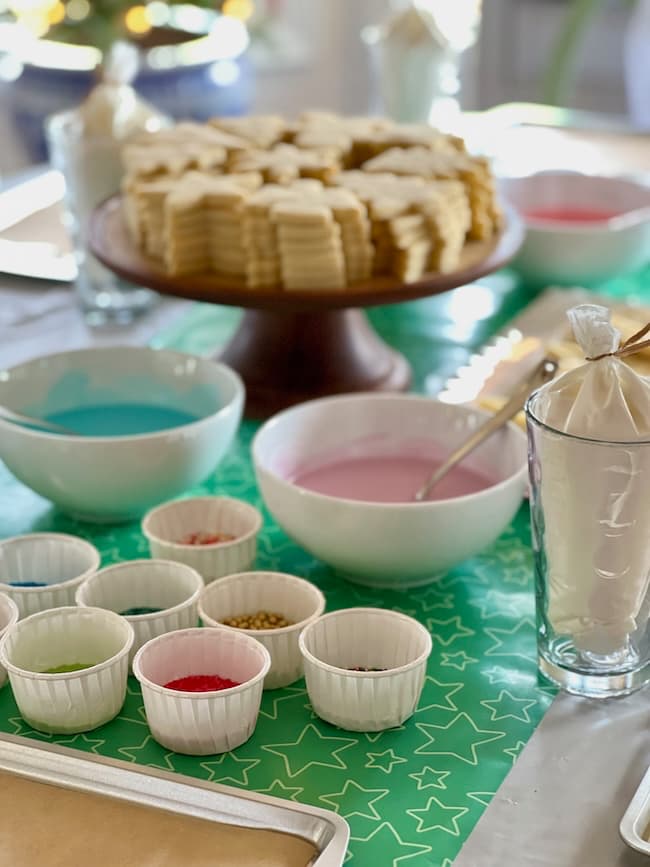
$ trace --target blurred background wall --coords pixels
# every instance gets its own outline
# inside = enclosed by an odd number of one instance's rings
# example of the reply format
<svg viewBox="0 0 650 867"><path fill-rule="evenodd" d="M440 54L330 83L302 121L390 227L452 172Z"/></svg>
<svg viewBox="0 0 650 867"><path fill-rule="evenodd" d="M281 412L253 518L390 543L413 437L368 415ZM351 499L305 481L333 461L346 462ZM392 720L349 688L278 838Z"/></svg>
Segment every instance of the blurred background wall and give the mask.
<svg viewBox="0 0 650 867"><path fill-rule="evenodd" d="M245 2L264 12L265 30L253 34L249 51L255 76L246 110L292 114L306 107L326 108L347 113L364 113L378 108L376 75L372 71L368 46L361 40L361 33L407 5L405 0L262 0ZM548 74L558 42L572 7L572 0L484 0L479 42L463 54L461 103L464 108L475 109L512 101L545 101L548 97ZM571 48L571 73L559 98L565 104L624 117L628 114L624 68L625 35L633 4L628 0L593 0L594 11L581 25L580 37ZM0 172L8 173L34 160L22 148L10 118L11 93L16 87L9 46L0 42L0 126ZM0 1L0 11L20 4ZM460 0L445 0L450 7ZM21 0L32 5L38 0Z"/></svg>

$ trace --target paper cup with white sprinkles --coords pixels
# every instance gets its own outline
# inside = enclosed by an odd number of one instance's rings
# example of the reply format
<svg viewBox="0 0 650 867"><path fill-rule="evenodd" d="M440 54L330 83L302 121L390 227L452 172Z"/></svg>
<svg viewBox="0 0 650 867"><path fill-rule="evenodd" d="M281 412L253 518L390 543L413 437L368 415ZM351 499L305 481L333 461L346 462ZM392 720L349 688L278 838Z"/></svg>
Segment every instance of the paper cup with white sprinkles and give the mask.
<svg viewBox="0 0 650 867"><path fill-rule="evenodd" d="M21 715L32 728L46 733L71 734L88 731L106 723L118 714L125 700L129 650L133 642L133 630L125 619L112 612L96 608L63 607L40 612L20 621L10 628L0 646L0 663L7 669L13 693Z"/></svg>
<svg viewBox="0 0 650 867"><path fill-rule="evenodd" d="M357 731L379 731L400 725L414 713L423 688L427 661L432 649L432 639L427 630L414 619L394 611L372 608L351 608L328 613L311 624L301 633L299 642L304 661L307 690L315 713L323 719L342 728Z"/></svg>
<svg viewBox="0 0 650 867"><path fill-rule="evenodd" d="M9 596L17 604L21 619L42 610L75 604L75 594L78 586L100 567L100 555L96 548L89 542L71 535L56 533L37 533L0 540L0 591Z"/></svg>
<svg viewBox="0 0 650 867"><path fill-rule="evenodd" d="M202 593L199 602L199 610L202 623L206 626L237 629L255 638L267 648L271 657L271 667L264 683L265 690L288 686L303 676L303 662L298 643L299 635L304 628L323 613L326 602L322 593L316 586L305 580L289 574L257 571L227 576L207 586Z"/></svg>
<svg viewBox="0 0 650 867"><path fill-rule="evenodd" d="M6 594L0 593L0 641L10 628L18 621L19 613L17 606ZM0 665L0 687L2 687L6 681L7 677L6 669Z"/></svg>
<svg viewBox="0 0 650 867"><path fill-rule="evenodd" d="M205 584L198 572L185 564L162 560L142 560L125 562L104 568L88 578L78 589L76 599L77 605L104 608L124 616L134 629L135 639L130 655L131 663L138 649L150 639L170 631L198 626L198 598Z"/></svg>
<svg viewBox="0 0 650 867"><path fill-rule="evenodd" d="M142 532L148 540L152 557L178 561L193 567L201 574L206 584L224 576L249 569L254 564L257 548L257 536L262 524L262 516L256 508L245 502L234 498L215 496L204 496L170 502L154 508L142 520Z"/></svg>
<svg viewBox="0 0 650 867"><path fill-rule="evenodd" d="M133 662L133 672L141 685L147 721L154 738L165 748L189 755L205 755L225 752L235 749L251 737L257 721L262 693L263 681L270 667L270 657L266 648L249 636L231 630L197 628L168 633L151 640L138 651Z"/></svg>

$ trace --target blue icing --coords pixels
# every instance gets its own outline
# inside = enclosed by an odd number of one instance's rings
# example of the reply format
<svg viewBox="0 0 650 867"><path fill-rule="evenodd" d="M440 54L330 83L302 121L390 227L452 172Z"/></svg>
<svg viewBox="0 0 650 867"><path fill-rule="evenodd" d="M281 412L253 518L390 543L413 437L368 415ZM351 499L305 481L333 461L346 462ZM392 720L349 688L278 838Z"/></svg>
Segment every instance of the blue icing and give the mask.
<svg viewBox="0 0 650 867"><path fill-rule="evenodd" d="M181 426L199 420L196 415L159 405L128 403L117 403L78 407L47 415L46 420L63 426L80 435L89 436L118 436L151 433Z"/></svg>
<svg viewBox="0 0 650 867"><path fill-rule="evenodd" d="M224 404L215 386L195 384L187 387L180 377L176 387L172 387L149 376L121 376L108 386L98 386L85 371L68 371L50 389L45 399L39 403L25 408L24 412L37 418L43 418L89 435L114 435L150 432L186 424L216 412ZM105 424L112 419L107 430Z"/></svg>

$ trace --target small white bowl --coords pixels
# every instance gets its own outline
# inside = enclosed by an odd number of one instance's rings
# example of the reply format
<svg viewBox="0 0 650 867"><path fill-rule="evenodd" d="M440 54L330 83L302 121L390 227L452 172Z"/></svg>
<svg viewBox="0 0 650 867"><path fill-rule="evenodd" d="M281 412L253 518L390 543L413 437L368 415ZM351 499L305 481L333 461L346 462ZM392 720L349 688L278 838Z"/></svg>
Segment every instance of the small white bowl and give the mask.
<svg viewBox="0 0 650 867"><path fill-rule="evenodd" d="M135 637L129 660L131 663L138 649L149 640L163 633L198 626L198 600L204 585L199 573L187 565L163 560L150 560L142 559L118 564L104 568L86 580L77 590L76 603L80 606L103 608L124 616L133 628ZM155 612L131 615L121 614L126 610L145 607L161 609Z"/></svg>
<svg viewBox="0 0 650 867"><path fill-rule="evenodd" d="M369 393L324 398L297 405L274 416L260 428L251 446L259 488L268 508L282 528L305 549L356 582L371 586L402 588L427 584L456 564L486 548L507 528L521 503L528 479L526 435L513 424L501 429L466 459L463 465L495 480L494 484L470 495L435 501L394 503L366 502L321 494L303 488L291 481L297 471L331 455L399 454L405 447L429 448L432 443L444 458L490 416L474 408L443 403L420 395Z"/></svg>
<svg viewBox="0 0 650 867"><path fill-rule="evenodd" d="M523 215L527 230L524 244L513 264L528 280L538 284L552 283L570 285L600 282L617 275L639 269L650 260L650 187L624 178L585 175L572 172L546 171L524 177L501 179L500 184L503 194ZM535 212L565 208L611 212L616 215L603 221L561 222L535 218Z"/></svg>
<svg viewBox="0 0 650 867"><path fill-rule="evenodd" d="M223 576L247 570L254 564L257 548L257 535L262 525L262 517L258 510L248 503L233 498L216 496L190 498L164 504L151 510L142 520L142 532L148 540L152 557L178 561L193 567L202 575L206 584ZM202 545L185 544L179 541L196 532L222 532L236 536L233 541Z"/></svg>
<svg viewBox="0 0 650 867"><path fill-rule="evenodd" d="M0 641L11 627L19 620L19 612L17 607L13 600L4 593L0 593ZM6 669L0 665L0 687L2 687L6 681L7 677Z"/></svg>
<svg viewBox="0 0 650 867"><path fill-rule="evenodd" d="M89 731L109 721L119 713L125 698L128 669L128 655L134 639L133 630L127 621L112 612L96 608L63 607L40 612L18 622L10 629L0 645L0 661L7 670L13 693L21 715L32 728L46 733L71 734ZM46 673L48 669L61 666L94 663L85 669L64 673Z"/></svg>
<svg viewBox="0 0 650 867"><path fill-rule="evenodd" d="M250 635L266 647L271 657L271 668L264 681L264 689L273 689L288 686L303 676L304 671L298 640L301 630L322 614L325 608L326 601L321 591L313 584L296 576L281 573L257 571L228 576L206 587L199 600L199 611L202 623L206 626L230 629ZM281 614L293 623L289 626L267 630L239 629L223 624L223 619L243 614L253 614L261 610Z"/></svg>
<svg viewBox="0 0 650 867"><path fill-rule="evenodd" d="M21 619L40 611L74 604L76 591L80 584L97 571L100 565L100 555L96 548L85 540L69 535L57 533L36 533L6 539L0 542L0 591L9 596L17 604ZM43 582L45 586L15 586L10 582Z"/></svg>
<svg viewBox="0 0 650 867"><path fill-rule="evenodd" d="M379 731L400 725L415 712L424 684L427 660L432 650L432 638L423 626L410 617L393 611L371 608L353 608L332 612L313 622L300 635L299 643L304 659L307 690L315 713L327 722L352 731ZM358 667L385 669L367 672L350 670Z"/></svg>
<svg viewBox="0 0 650 867"><path fill-rule="evenodd" d="M197 628L168 633L151 640L140 649L134 658L133 671L141 685L148 725L155 740L168 749L188 755L205 755L225 752L235 749L250 738L257 722L264 680L271 663L268 651L255 639L234 630ZM216 675L238 682L239 686L218 691L202 692L187 692L166 688L164 684L184 677L201 674Z"/></svg>
<svg viewBox="0 0 650 867"><path fill-rule="evenodd" d="M244 401L244 386L238 374L224 364L182 353L131 346L110 346L71 351L38 358L0 372L0 405L38 418L78 408L115 404L155 405L183 411L197 420L151 433L114 436L59 435L22 427L0 419L0 457L19 480L66 511L90 521L116 522L137 518L154 505L174 497L203 481L214 471L228 449L238 429Z"/></svg>

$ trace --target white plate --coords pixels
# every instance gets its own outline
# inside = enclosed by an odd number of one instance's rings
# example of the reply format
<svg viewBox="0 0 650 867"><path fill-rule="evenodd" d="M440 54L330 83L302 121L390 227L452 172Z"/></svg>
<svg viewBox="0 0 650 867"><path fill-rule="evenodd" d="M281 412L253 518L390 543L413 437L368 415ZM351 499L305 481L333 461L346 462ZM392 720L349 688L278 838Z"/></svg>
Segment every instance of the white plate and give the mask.
<svg viewBox="0 0 650 867"><path fill-rule="evenodd" d="M77 268L71 245L63 221L62 199L64 194L64 183L60 172L45 171L41 174L0 193L0 272L25 277L62 282L72 282L76 278Z"/></svg>

